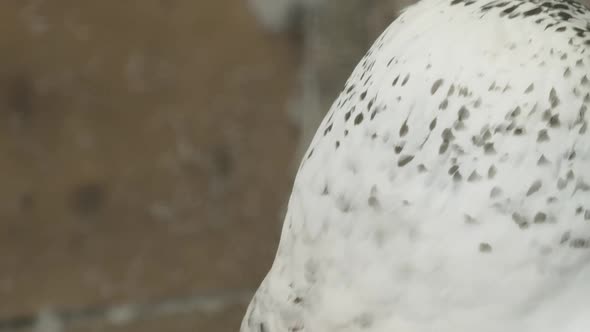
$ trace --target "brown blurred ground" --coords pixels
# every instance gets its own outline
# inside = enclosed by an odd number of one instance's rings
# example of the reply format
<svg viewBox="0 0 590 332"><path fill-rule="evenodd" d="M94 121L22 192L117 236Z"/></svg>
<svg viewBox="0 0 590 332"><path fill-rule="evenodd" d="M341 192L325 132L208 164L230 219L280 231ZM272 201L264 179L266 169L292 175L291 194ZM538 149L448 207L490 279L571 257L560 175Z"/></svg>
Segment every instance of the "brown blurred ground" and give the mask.
<svg viewBox="0 0 590 332"><path fill-rule="evenodd" d="M290 185L289 167L296 137L282 109L291 87L296 61L291 44L263 35L241 0L194 1L190 0L79 1L67 0L4 0L0 6L0 170L0 321L25 320L44 308L67 313L131 303L152 303L177 297L255 289L270 265L278 238L282 205ZM116 326L79 322L65 331L236 331L247 301L237 300L216 310L176 313Z"/></svg>

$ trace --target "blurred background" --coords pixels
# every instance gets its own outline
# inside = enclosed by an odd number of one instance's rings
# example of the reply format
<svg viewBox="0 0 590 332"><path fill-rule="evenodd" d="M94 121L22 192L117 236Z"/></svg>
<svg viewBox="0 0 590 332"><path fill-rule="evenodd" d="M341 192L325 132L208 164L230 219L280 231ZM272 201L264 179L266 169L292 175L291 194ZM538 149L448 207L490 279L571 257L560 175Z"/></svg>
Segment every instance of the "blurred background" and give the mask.
<svg viewBox="0 0 590 332"><path fill-rule="evenodd" d="M325 111L364 52L404 4L401 0L200 0L103 0L3 0L0 6L0 171L3 175L0 190L0 331L62 332L81 331L237 331L248 301L272 263L287 199L298 160Z"/></svg>

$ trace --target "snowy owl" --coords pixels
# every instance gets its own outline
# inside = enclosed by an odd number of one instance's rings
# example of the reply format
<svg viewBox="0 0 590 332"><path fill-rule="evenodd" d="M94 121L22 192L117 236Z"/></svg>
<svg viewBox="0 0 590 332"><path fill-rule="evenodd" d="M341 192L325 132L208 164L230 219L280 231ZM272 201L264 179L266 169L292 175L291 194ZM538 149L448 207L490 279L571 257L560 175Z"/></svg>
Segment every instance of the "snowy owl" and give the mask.
<svg viewBox="0 0 590 332"><path fill-rule="evenodd" d="M574 0L423 0L407 9L387 28L361 60L323 120L300 165L293 188L275 261L251 302L241 326L241 332L333 332L338 331L403 332L590 332L590 110L590 10Z"/></svg>

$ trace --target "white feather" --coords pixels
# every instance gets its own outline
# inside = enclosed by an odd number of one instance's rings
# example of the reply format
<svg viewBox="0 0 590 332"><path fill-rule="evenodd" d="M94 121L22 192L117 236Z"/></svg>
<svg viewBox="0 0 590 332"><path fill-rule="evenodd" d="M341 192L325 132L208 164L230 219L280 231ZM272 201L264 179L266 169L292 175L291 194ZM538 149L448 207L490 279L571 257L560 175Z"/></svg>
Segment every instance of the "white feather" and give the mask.
<svg viewBox="0 0 590 332"><path fill-rule="evenodd" d="M571 1L547 0L543 6L540 1L425 0L407 9L380 37L359 64L322 123L298 171L275 262L248 309L241 332L288 331L325 332L344 331L465 332L471 331L590 332L590 134L588 129L590 94L590 10Z"/></svg>

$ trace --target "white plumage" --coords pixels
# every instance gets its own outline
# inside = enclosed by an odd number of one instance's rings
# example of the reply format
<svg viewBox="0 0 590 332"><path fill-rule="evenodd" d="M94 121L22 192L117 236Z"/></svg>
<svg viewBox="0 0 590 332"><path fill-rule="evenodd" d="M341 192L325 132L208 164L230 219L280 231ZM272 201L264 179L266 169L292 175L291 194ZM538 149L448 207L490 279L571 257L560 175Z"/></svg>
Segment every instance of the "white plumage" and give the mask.
<svg viewBox="0 0 590 332"><path fill-rule="evenodd" d="M241 332L325 332L346 331L389 332L551 332L590 332L590 134L588 130L590 95L590 10L572 0L424 0L406 10L379 38L354 71L317 132L296 177L275 262L252 301L242 324Z"/></svg>

